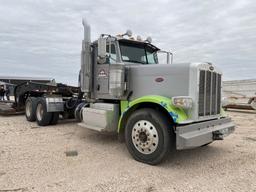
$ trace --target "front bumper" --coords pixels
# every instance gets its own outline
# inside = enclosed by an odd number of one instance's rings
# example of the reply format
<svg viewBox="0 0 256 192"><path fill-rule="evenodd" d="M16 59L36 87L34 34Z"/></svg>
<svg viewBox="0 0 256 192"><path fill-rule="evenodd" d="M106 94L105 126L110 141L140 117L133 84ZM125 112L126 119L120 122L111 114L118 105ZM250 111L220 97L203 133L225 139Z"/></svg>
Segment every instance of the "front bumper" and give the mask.
<svg viewBox="0 0 256 192"><path fill-rule="evenodd" d="M197 123L187 125L179 126L176 127L176 148L179 150L193 148L198 147L211 142L215 140L221 140L226 136L232 133L235 129L235 125L231 120L230 118L223 118L221 119L213 120Z"/></svg>

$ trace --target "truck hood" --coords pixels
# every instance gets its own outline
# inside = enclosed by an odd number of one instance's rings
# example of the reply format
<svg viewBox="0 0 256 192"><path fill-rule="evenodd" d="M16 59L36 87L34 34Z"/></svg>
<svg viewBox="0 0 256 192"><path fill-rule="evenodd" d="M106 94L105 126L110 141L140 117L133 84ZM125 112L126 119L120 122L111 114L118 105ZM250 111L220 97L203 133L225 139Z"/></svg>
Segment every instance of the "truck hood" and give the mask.
<svg viewBox="0 0 256 192"><path fill-rule="evenodd" d="M181 63L177 64L168 64L146 65L126 65L128 72L129 84L128 86L129 90L134 91L131 99L135 99L142 96L149 95L159 95L167 97L180 96L189 96L189 89L190 79L189 81L190 73L190 69L192 65L191 63Z"/></svg>

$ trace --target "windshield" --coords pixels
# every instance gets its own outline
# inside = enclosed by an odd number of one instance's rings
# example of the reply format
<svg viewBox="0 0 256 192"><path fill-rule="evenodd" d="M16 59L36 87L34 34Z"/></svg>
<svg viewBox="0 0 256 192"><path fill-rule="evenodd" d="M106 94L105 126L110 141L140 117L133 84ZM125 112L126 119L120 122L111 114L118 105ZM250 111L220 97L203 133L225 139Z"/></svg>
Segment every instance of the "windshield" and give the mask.
<svg viewBox="0 0 256 192"><path fill-rule="evenodd" d="M126 42L119 41L120 51L121 51L122 59L125 62L137 63L146 64L156 64L158 63L157 54L157 50L144 43L130 42L132 41Z"/></svg>

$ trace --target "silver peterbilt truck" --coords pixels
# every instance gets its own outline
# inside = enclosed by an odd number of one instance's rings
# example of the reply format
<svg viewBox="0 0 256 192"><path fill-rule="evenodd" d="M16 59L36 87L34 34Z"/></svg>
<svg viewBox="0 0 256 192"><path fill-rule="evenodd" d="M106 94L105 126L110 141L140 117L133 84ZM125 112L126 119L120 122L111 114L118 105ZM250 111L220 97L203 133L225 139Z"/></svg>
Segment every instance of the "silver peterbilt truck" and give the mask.
<svg viewBox="0 0 256 192"><path fill-rule="evenodd" d="M172 63L172 54L166 51L162 51L151 43L151 37L143 41L141 37L133 38L130 30L123 34L115 36L107 34L102 34L97 41L91 42L90 27L87 22L83 19L84 33L84 39L82 43L81 62L81 69L79 77L79 85L83 97L76 104L75 117L80 120L79 125L89 129L104 133L118 133L119 138L125 140L128 150L135 160L150 164L158 164L164 159L171 149L179 150L193 148L207 145L216 140L221 140L234 131L235 126L231 119L225 115L221 107L221 90L222 72L210 63ZM43 118L44 114L60 112L64 110L60 104L62 99L51 94L45 97L46 104L40 107L40 103L35 105L35 115L38 122ZM160 53L164 61L160 62ZM46 108L47 112L41 110Z"/></svg>
<svg viewBox="0 0 256 192"><path fill-rule="evenodd" d="M152 44L150 38L144 41L139 37L135 40L129 30L124 35L113 36L106 34L101 35L97 42L90 42L90 27L84 19L84 35L81 64L81 89L85 94L88 104L82 108L81 112L82 118L81 126L101 132L118 132L119 135L124 137L128 149L131 154L136 160L151 164L157 164L164 158L170 149L175 148L179 150L197 147L209 144L215 140L221 140L225 136L234 131L234 124L231 119L225 116L221 108L221 86L222 72L210 63L180 63L178 64L170 63L173 54L161 50ZM159 63L158 56L160 52L166 54L166 63Z"/></svg>

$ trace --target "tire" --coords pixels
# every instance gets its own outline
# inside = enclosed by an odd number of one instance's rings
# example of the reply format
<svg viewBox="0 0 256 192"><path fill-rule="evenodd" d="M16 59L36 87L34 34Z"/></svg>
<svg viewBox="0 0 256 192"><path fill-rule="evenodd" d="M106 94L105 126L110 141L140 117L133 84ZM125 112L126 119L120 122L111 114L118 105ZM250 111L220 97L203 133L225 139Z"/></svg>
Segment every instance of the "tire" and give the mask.
<svg viewBox="0 0 256 192"><path fill-rule="evenodd" d="M37 98L33 97L29 97L26 99L25 106L25 114L27 121L32 122L36 121L36 112Z"/></svg>
<svg viewBox="0 0 256 192"><path fill-rule="evenodd" d="M59 117L59 112L52 112L52 117L49 124L52 125L56 125L58 123Z"/></svg>
<svg viewBox="0 0 256 192"><path fill-rule="evenodd" d="M128 119L125 129L125 140L128 150L135 160L152 165L158 164L163 161L170 151L171 149L175 147L175 140L174 133L168 124L168 120L159 112L150 108L145 108L134 112Z"/></svg>
<svg viewBox="0 0 256 192"><path fill-rule="evenodd" d="M41 126L45 126L49 125L52 118L52 114L51 112L47 112L46 102L44 98L39 98L37 102L36 109L36 120L38 125Z"/></svg>

